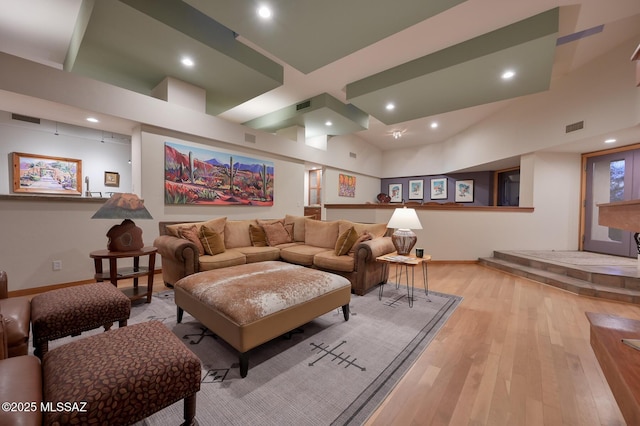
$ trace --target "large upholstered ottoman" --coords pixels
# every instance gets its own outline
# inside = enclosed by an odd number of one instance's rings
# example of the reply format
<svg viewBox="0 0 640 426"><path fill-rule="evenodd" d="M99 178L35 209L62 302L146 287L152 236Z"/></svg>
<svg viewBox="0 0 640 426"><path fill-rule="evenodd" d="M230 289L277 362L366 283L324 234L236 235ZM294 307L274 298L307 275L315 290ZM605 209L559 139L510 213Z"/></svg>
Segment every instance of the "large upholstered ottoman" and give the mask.
<svg viewBox="0 0 640 426"><path fill-rule="evenodd" d="M200 388L201 372L201 361L168 328L158 321L150 321L110 331L74 341L56 348L44 355L42 363L43 389L44 401L53 403L52 410L44 413L44 425L130 425L184 398L184 420L186 425L195 424L196 395Z"/></svg>
<svg viewBox="0 0 640 426"><path fill-rule="evenodd" d="M248 370L248 350L294 329L334 309L342 307L345 321L349 319L349 306L351 294L350 281L339 275L278 261L267 261L236 266L193 274L177 281L174 287L178 319L180 323L185 310L215 334L223 339L239 352L241 377L246 377Z"/></svg>
<svg viewBox="0 0 640 426"><path fill-rule="evenodd" d="M131 300L110 283L99 282L85 285L64 288L50 291L34 296L31 301L31 319L33 336L34 354L41 358L48 350L48 342L62 337L79 335L81 332L91 330L103 326L105 331L109 330L113 322L118 322L120 327L126 326L131 311Z"/></svg>

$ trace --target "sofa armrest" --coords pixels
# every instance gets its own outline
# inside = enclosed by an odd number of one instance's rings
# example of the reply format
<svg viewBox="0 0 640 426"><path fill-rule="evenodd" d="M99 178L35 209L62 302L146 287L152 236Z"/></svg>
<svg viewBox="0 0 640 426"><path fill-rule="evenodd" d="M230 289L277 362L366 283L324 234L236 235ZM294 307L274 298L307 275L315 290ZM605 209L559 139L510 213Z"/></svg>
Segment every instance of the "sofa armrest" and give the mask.
<svg viewBox="0 0 640 426"><path fill-rule="evenodd" d="M161 235L154 240L154 246L158 249L158 253L162 258L171 259L178 261L184 261L188 259L197 259L199 254L198 250L194 243L186 239L167 235Z"/></svg>
<svg viewBox="0 0 640 426"><path fill-rule="evenodd" d="M395 248L390 237L379 237L373 239L361 242L355 249L356 256L367 262L374 262L377 257L391 253L395 251Z"/></svg>
<svg viewBox="0 0 640 426"><path fill-rule="evenodd" d="M171 286L180 279L186 276L199 272L199 252L194 243L188 240L168 235L161 235L154 240L154 246L158 248L158 252L162 259L162 271L163 279L166 285Z"/></svg>

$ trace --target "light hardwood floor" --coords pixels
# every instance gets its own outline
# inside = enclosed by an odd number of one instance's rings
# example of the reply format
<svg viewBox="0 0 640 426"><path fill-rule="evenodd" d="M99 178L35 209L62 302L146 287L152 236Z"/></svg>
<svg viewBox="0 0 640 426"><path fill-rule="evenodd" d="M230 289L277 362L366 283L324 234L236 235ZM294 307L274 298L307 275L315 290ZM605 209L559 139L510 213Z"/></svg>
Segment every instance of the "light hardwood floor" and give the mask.
<svg viewBox="0 0 640 426"><path fill-rule="evenodd" d="M426 350L368 421L367 425L619 425L625 423L589 344L589 324L584 312L602 312L640 320L640 307L579 296L545 285L474 264L430 264L429 269L430 290L459 295L465 298Z"/></svg>

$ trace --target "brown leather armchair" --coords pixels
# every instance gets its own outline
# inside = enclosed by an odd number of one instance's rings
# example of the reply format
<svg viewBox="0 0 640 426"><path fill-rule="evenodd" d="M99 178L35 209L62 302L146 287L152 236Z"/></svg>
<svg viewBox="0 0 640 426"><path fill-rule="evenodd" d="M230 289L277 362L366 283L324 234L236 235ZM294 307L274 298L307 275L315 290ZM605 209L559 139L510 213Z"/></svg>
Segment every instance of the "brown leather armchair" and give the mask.
<svg viewBox="0 0 640 426"><path fill-rule="evenodd" d="M4 324L4 331L7 342L8 351L6 357L12 357L28 354L28 348L30 325L30 299L26 297L16 297L8 298L8 283L6 271L0 271L0 315L2 315Z"/></svg>
<svg viewBox="0 0 640 426"><path fill-rule="evenodd" d="M0 313L0 401L6 404L16 403L16 406L8 405L9 410L0 409L0 425L42 425L42 415L40 404L43 400L42 393L42 371L40 360L32 355L15 356L8 358L7 335L7 325L11 323ZM23 406L30 403L28 407Z"/></svg>

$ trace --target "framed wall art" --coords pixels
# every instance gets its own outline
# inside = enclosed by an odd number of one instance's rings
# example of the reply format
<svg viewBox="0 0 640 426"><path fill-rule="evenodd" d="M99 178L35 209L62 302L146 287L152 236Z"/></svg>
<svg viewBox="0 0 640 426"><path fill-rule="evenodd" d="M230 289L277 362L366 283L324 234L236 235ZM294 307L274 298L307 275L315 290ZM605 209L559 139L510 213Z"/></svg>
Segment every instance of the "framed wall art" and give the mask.
<svg viewBox="0 0 640 426"><path fill-rule="evenodd" d="M430 200L447 199L448 197L447 178L435 178L430 180Z"/></svg>
<svg viewBox="0 0 640 426"><path fill-rule="evenodd" d="M77 159L13 152L12 156L13 172L13 192L18 193L82 195L82 161Z"/></svg>
<svg viewBox="0 0 640 426"><path fill-rule="evenodd" d="M420 180L409 180L409 193L408 198L411 200L422 200L424 197L424 182L421 178Z"/></svg>
<svg viewBox="0 0 640 426"><path fill-rule="evenodd" d="M474 200L474 180L470 179L471 180L457 180L455 183L455 202L468 203L472 203Z"/></svg>
<svg viewBox="0 0 640 426"><path fill-rule="evenodd" d="M119 187L120 176L119 173L115 172L111 172L105 171L104 176L104 185L107 186L115 187Z"/></svg>
<svg viewBox="0 0 640 426"><path fill-rule="evenodd" d="M356 179L357 177L343 174L339 174L339 190L338 195L345 197L355 197Z"/></svg>
<svg viewBox="0 0 640 426"><path fill-rule="evenodd" d="M244 156L240 154L224 153L209 149L166 142L165 147L164 183L165 187L165 204L229 205L266 206L272 206L274 201L274 162Z"/></svg>
<svg viewBox="0 0 640 426"><path fill-rule="evenodd" d="M400 203L403 201L402 194L402 187L403 185L399 183L393 183L395 184L390 184L388 185L389 189L389 192L390 202L395 203Z"/></svg>

